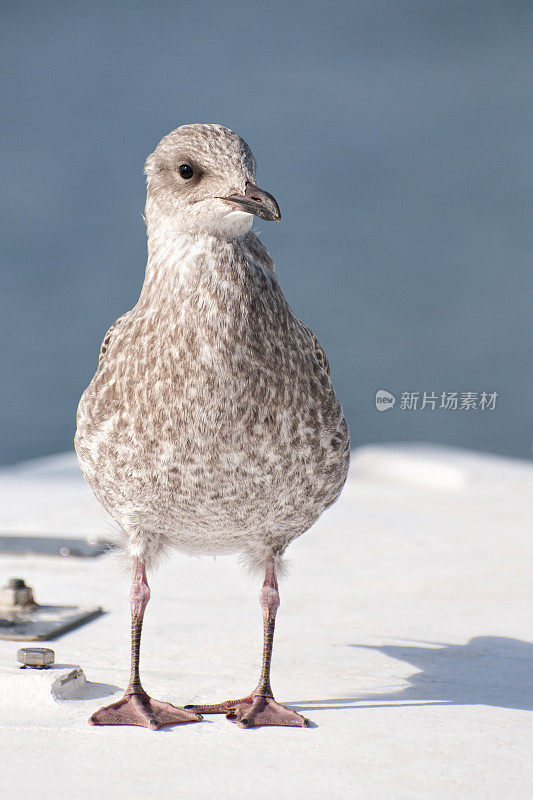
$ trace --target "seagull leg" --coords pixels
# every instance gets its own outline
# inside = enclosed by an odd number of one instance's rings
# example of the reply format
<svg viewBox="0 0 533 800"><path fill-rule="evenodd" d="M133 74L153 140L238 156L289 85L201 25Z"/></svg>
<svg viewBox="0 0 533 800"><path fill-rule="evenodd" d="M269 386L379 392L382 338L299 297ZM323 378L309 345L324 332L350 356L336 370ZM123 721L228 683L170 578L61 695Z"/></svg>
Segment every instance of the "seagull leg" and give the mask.
<svg viewBox="0 0 533 800"><path fill-rule="evenodd" d="M131 671L129 684L122 699L96 711L89 720L92 725L134 725L146 727L155 730L163 726L196 721L203 719L200 714L184 710L171 704L153 699L144 691L140 679L139 667L141 634L144 614L150 595L150 590L147 582L145 564L139 560L135 564L130 597L132 623L131 632Z"/></svg>
<svg viewBox="0 0 533 800"><path fill-rule="evenodd" d="M266 565L265 576L260 595L260 599L263 615L263 655L261 672L258 684L251 694L242 698L211 705L186 705L186 709L200 713L225 713L227 719L237 723L242 728L265 726L293 726L306 727L310 724L309 720L296 712L277 703L274 699L270 682L270 673L276 613L280 603L277 580L275 572L274 562L271 558Z"/></svg>

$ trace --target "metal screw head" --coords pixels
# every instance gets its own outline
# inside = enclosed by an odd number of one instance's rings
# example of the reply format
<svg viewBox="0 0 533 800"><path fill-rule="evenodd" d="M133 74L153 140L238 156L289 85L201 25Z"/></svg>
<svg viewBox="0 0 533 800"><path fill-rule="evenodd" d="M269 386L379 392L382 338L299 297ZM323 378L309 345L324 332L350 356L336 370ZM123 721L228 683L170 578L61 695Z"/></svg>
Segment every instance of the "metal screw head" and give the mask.
<svg viewBox="0 0 533 800"><path fill-rule="evenodd" d="M41 668L39 669L51 667L55 660L55 654L52 649L35 647L36 648L22 648L17 651L17 659L22 665L22 667Z"/></svg>
<svg viewBox="0 0 533 800"><path fill-rule="evenodd" d="M8 581L6 589L7 588L12 589L22 589L27 588L24 579L18 578L12 578Z"/></svg>
<svg viewBox="0 0 533 800"><path fill-rule="evenodd" d="M26 585L24 580L20 578L11 578L6 585L0 590L0 607L7 608L20 609L24 607L34 606L34 601L32 589Z"/></svg>

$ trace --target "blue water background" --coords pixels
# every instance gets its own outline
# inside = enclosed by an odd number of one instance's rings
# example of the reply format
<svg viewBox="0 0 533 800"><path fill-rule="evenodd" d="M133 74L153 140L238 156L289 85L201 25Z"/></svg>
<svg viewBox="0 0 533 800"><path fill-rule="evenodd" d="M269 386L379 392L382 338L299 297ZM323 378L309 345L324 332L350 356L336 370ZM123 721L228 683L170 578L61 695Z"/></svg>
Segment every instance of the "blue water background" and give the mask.
<svg viewBox="0 0 533 800"><path fill-rule="evenodd" d="M395 440L431 441L530 458L533 434L532 305L533 289L532 170L532 5L518 0L376 0L350 3L226 2L18 2L2 3L0 33L2 116L0 159L3 177L1 228L1 461L5 463L71 448L77 400L94 372L100 342L109 324L136 303L145 265L143 161L162 135L183 122L221 122L247 139L258 159L258 183L276 196L283 213L283 224L256 224L275 261L281 283L292 307L318 334L331 360L333 377L350 423L354 444ZM402 391L495 391L499 394L495 411L402 411L376 412L374 394L381 387L399 396Z"/></svg>

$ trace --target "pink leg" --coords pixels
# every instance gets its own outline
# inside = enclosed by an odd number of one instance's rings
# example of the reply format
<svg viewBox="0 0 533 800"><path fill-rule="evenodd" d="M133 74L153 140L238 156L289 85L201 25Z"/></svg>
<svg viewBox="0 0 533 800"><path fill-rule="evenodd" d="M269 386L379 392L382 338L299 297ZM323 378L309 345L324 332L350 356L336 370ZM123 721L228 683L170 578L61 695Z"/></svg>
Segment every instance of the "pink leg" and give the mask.
<svg viewBox="0 0 533 800"><path fill-rule="evenodd" d="M184 708L201 713L225 713L227 718L244 728L270 725L307 727L310 723L305 717L279 704L274 700L270 682L270 673L276 613L280 604L277 580L273 560L269 560L266 567L264 580L260 594L260 599L263 615L263 655L261 672L258 684L251 694L242 698L211 705L189 705Z"/></svg>
<svg viewBox="0 0 533 800"><path fill-rule="evenodd" d="M147 727L155 730L163 726L201 720L201 715L178 708L169 703L152 699L143 689L140 679L139 667L141 634L144 614L150 595L150 591L146 576L145 564L138 560L135 565L130 596L132 622L131 633L131 667L130 680L123 698L119 701L100 709L91 716L90 721L93 725L135 725Z"/></svg>

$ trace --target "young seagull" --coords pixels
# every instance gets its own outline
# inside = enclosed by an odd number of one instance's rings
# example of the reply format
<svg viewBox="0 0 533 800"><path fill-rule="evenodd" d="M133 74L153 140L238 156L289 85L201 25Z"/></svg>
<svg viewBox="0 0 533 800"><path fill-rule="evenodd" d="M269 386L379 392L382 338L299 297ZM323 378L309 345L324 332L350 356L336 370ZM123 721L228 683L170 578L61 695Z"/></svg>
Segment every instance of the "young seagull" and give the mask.
<svg viewBox="0 0 533 800"><path fill-rule="evenodd" d="M341 492L349 462L349 432L329 376L328 361L315 335L291 312L278 283L271 258L251 228L254 215L264 220L280 220L276 199L255 185L255 161L247 144L234 132L216 123L181 126L164 137L146 162L148 259L144 284L137 305L113 324L102 343L98 369L79 404L75 443L81 470L96 496L122 529L132 564L131 615L131 677L123 699L95 712L90 722L101 725L131 724L152 728L200 720L202 713L223 713L242 727L269 725L306 726L306 718L274 701L269 678L276 612L279 605L277 577L287 544L307 530ZM142 688L139 672L140 639L144 613L150 595L146 571L171 546L193 554L241 554L249 565L265 573L260 596L264 622L263 662L258 686L244 698L210 705L181 708L151 698Z"/></svg>

